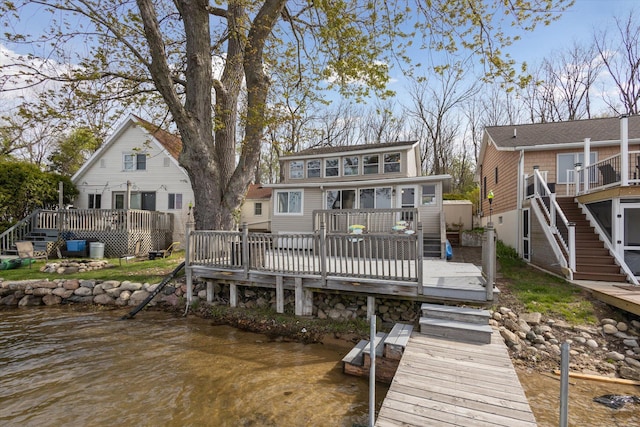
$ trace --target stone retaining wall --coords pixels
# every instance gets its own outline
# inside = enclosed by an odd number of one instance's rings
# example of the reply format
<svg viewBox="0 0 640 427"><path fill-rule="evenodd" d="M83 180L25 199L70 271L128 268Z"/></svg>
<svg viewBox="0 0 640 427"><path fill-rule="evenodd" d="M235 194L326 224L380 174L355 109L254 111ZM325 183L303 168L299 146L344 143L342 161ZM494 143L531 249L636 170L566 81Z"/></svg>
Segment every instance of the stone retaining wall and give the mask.
<svg viewBox="0 0 640 427"><path fill-rule="evenodd" d="M65 279L45 280L6 281L0 280L0 306L10 306L17 307L79 303L112 306L137 306L154 291L159 284L138 283L129 281ZM365 319L367 311L366 297L314 292L313 315L319 318L329 318L334 320ZM401 300L376 298L376 313L384 323L403 322L412 323L417 322L419 314L419 303ZM276 290L238 286L238 306L242 308L276 308ZM176 306L185 304L186 292L186 283L174 281L163 289L149 305L154 305L159 303ZM229 305L230 286L215 284L213 305ZM206 300L206 284L194 281L194 304ZM293 313L295 306L294 291L285 290L285 312Z"/></svg>

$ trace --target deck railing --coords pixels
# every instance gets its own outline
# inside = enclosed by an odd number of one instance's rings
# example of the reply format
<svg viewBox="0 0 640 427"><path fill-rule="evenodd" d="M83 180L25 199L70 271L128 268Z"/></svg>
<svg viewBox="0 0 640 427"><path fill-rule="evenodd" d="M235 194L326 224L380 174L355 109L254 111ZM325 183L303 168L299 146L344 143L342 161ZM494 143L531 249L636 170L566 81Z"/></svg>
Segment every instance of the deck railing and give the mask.
<svg viewBox="0 0 640 427"><path fill-rule="evenodd" d="M387 209L351 209L313 210L313 229L317 231L324 222L327 233L348 233L351 225L363 225L368 232L373 233L390 233L398 221L405 221L408 225L408 229L415 231L418 223L420 222L419 211L415 208L391 208Z"/></svg>
<svg viewBox="0 0 640 427"><path fill-rule="evenodd" d="M420 233L409 234L373 233L354 234L344 233L328 234L322 226L319 231L312 233L284 233L280 234L258 233L249 233L246 228L239 232L203 230L187 230L187 265L191 267L195 266L210 267L222 270L242 270L247 275L252 272L268 274L286 274L294 276L310 276L319 277L325 280L329 277L351 277L369 279L414 282L421 286L420 279L422 260Z"/></svg>
<svg viewBox="0 0 640 427"><path fill-rule="evenodd" d="M623 173L623 154L619 153L589 165L577 171L575 181L576 195L579 195L612 187L628 185L630 184L635 185L640 184L640 151L631 151L626 154L626 167L627 173Z"/></svg>
<svg viewBox="0 0 640 427"><path fill-rule="evenodd" d="M157 230L162 231L171 229L171 214L163 212L140 210L106 209L70 209L66 210L38 210L34 222L34 229L58 229L69 232L80 231L116 231Z"/></svg>
<svg viewBox="0 0 640 427"><path fill-rule="evenodd" d="M5 253L13 248L16 241L25 240L26 236L32 231L35 216L37 211L34 211L28 216L0 234L0 253Z"/></svg>

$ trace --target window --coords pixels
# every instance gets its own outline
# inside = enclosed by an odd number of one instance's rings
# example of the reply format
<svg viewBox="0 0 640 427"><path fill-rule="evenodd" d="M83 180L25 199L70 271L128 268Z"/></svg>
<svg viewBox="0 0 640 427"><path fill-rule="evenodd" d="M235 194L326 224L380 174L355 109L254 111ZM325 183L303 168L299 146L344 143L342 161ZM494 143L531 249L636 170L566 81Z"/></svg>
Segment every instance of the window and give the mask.
<svg viewBox="0 0 640 427"><path fill-rule="evenodd" d="M283 191L277 192L277 214L302 214L302 196L303 194L301 190L296 191Z"/></svg>
<svg viewBox="0 0 640 427"><path fill-rule="evenodd" d="M355 194L356 194L355 190L328 190L326 193L327 209L355 209Z"/></svg>
<svg viewBox="0 0 640 427"><path fill-rule="evenodd" d="M291 161L290 164L290 178L293 179L300 179L304 177L304 162L302 161Z"/></svg>
<svg viewBox="0 0 640 427"><path fill-rule="evenodd" d="M483 198L486 199L487 197L487 180L486 176L484 177L483 178Z"/></svg>
<svg viewBox="0 0 640 427"><path fill-rule="evenodd" d="M113 196L114 200L113 201L113 207L116 209L124 209L124 202L125 194L123 193L114 193Z"/></svg>
<svg viewBox="0 0 640 427"><path fill-rule="evenodd" d="M427 185L422 185L421 205L424 206L435 204L436 200L436 186L432 184Z"/></svg>
<svg viewBox="0 0 640 427"><path fill-rule="evenodd" d="M182 209L182 194L177 194L169 193L168 196L168 209Z"/></svg>
<svg viewBox="0 0 640 427"><path fill-rule="evenodd" d="M262 202L255 202L254 205L254 215L257 216L261 216L262 214Z"/></svg>
<svg viewBox="0 0 640 427"><path fill-rule="evenodd" d="M346 176L358 175L359 173L358 162L359 164L359 158L356 156L343 157L343 175Z"/></svg>
<svg viewBox="0 0 640 427"><path fill-rule="evenodd" d="M392 173L400 171L400 153L389 153L384 155L384 173Z"/></svg>
<svg viewBox="0 0 640 427"><path fill-rule="evenodd" d="M146 154L124 154L124 171L137 170L146 170Z"/></svg>
<svg viewBox="0 0 640 427"><path fill-rule="evenodd" d="M363 174L379 174L379 155L364 155L363 158Z"/></svg>
<svg viewBox="0 0 640 427"><path fill-rule="evenodd" d="M392 191L391 187L384 187L380 188L360 189L360 209L374 209L391 208Z"/></svg>
<svg viewBox="0 0 640 427"><path fill-rule="evenodd" d="M311 160L307 161L307 178L311 178L320 177L321 175L321 161L319 160Z"/></svg>
<svg viewBox="0 0 640 427"><path fill-rule="evenodd" d="M495 182L497 185L498 181L498 167L495 167Z"/></svg>
<svg viewBox="0 0 640 427"><path fill-rule="evenodd" d="M325 160L325 177L335 177L339 176L339 159L335 158L336 159L329 159Z"/></svg>
<svg viewBox="0 0 640 427"><path fill-rule="evenodd" d="M101 207L101 194L89 194L88 207L90 209L100 209Z"/></svg>
<svg viewBox="0 0 640 427"><path fill-rule="evenodd" d="M559 184L568 184L568 179L572 177L573 173L567 171L575 171L575 163L581 163L584 167L584 153L565 153L557 155L557 175L556 182ZM597 152L590 152L590 164L597 162ZM592 176L590 181L594 182L597 178L596 176Z"/></svg>

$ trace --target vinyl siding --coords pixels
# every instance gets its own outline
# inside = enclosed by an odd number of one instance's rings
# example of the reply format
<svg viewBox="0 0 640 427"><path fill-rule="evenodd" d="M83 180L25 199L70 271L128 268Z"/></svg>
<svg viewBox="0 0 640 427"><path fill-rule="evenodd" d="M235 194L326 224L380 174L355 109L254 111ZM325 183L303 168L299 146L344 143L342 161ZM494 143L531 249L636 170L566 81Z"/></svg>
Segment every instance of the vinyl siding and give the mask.
<svg viewBox="0 0 640 427"><path fill-rule="evenodd" d="M494 199L492 205L492 214L494 215L517 208L517 191L519 152L509 151L498 151L493 144L489 143L485 151L484 159L482 159L481 194L481 208L484 217L488 217L490 209L488 200L485 196L491 189L494 194ZM495 173L496 167L498 170L498 183L495 182ZM485 177L487 183L485 192L484 183Z"/></svg>
<svg viewBox="0 0 640 427"><path fill-rule="evenodd" d="M319 188L315 189L306 188L301 190L303 193L303 215L281 215L276 212L277 204L277 193L282 190L274 190L272 198L273 202L272 210L273 214L272 219L272 233L285 232L313 232L313 210L322 209L322 192ZM298 191L295 189L288 189L284 191Z"/></svg>
<svg viewBox="0 0 640 427"><path fill-rule="evenodd" d="M241 223L247 223L250 230L253 229L262 229L270 231L271 227L270 221L272 217L272 208L270 199L246 199L241 208ZM255 203L262 203L262 215L255 215Z"/></svg>

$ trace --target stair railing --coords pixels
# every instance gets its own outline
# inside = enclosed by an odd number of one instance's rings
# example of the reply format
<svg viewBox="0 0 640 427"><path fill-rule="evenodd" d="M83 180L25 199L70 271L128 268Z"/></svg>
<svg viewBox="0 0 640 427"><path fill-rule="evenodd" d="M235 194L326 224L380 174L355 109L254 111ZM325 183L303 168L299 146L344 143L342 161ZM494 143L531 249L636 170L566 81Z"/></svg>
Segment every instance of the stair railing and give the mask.
<svg viewBox="0 0 640 427"><path fill-rule="evenodd" d="M567 262L567 266L572 272L576 271L575 229L575 224L569 221L557 202L555 192L552 192L538 169L534 169L535 184L534 186L535 190L534 197L543 211L546 219L546 224L551 233L555 235L563 250L563 256Z"/></svg>
<svg viewBox="0 0 640 427"><path fill-rule="evenodd" d="M34 220L39 213L39 210L35 210L29 215L5 231L0 236L0 253L6 253L14 247L16 241L25 240L26 236L34 229Z"/></svg>

